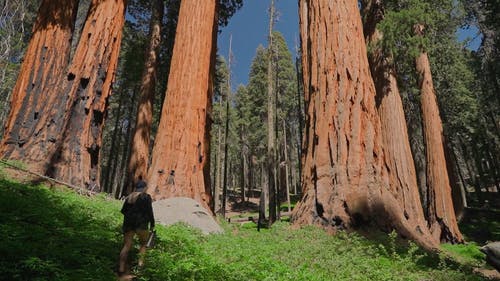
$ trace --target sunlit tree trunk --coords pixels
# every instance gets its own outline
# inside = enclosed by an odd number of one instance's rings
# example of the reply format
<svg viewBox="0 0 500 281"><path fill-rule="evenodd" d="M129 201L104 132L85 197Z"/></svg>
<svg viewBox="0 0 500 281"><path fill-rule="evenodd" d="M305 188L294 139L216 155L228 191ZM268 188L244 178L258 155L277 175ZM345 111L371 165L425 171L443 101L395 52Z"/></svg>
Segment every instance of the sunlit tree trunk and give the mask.
<svg viewBox="0 0 500 281"><path fill-rule="evenodd" d="M140 92L140 98L137 111L136 122L133 134L131 153L128 165L128 170L129 182L127 185L127 195L132 191L133 183L137 182L140 176L146 178L149 159L149 148L153 114L153 103L155 94L155 90L157 78L158 52L161 40L161 34L160 30L162 22L164 6L163 0L156 0L151 2L151 15L149 35L149 45L145 55L144 72L143 71Z"/></svg>
<svg viewBox="0 0 500 281"><path fill-rule="evenodd" d="M382 38L382 34L375 26L384 18L384 12L381 0L363 1L363 8L364 28L367 44L372 47L368 57L372 76L376 91L376 106L381 125L381 133L385 155L386 164L390 171L389 176L392 192L398 200L406 219L409 224L417 226L427 239L432 240L428 230L421 203L415 168L410 146L408 133L402 101L400 95L395 72L391 59L377 44ZM433 240L437 244L439 240Z"/></svg>
<svg viewBox="0 0 500 281"><path fill-rule="evenodd" d="M303 165L303 197L293 211L292 218L295 224L316 224L328 229L349 228L369 222L383 229L395 229L401 234L414 240L421 245L429 249L437 247L421 231L418 226L410 223L404 213L404 209L391 186L382 146L381 127L375 106L375 88L370 74L357 0L345 1L338 0L326 1L301 0L299 4L300 28L302 47L302 59L306 107L305 142L305 157Z"/></svg>
<svg viewBox="0 0 500 281"><path fill-rule="evenodd" d="M1 157L23 161L32 169L40 173L44 173L47 165L49 156L54 147L54 143L60 139L60 133L63 123L61 119L55 118L55 111L63 110L60 106L60 101L64 99L63 94L58 91L58 85L65 77L65 72L69 62L71 47L71 41L77 13L78 0L60 1L43 0L40 6L30 42L24 56L19 75L11 96L11 109L5 125L5 134L0 146Z"/></svg>
<svg viewBox="0 0 500 281"><path fill-rule="evenodd" d="M174 48L168 81L169 81L158 130L153 149L152 162L148 172L149 192L155 199L159 199L180 196L192 198L197 201L208 210L210 205L209 157L207 115L211 108L212 90L215 61L217 27L216 0L201 1L191 0L182 0L180 9Z"/></svg>
<svg viewBox="0 0 500 281"><path fill-rule="evenodd" d="M428 196L428 215L429 227L434 238L446 242L456 243L463 242L463 238L458 227L453 205L450 185L445 157L443 137L443 129L433 85L432 76L428 56L426 52L422 52L416 59L416 69L418 73L421 92L421 103L424 135L424 139L426 148L427 170ZM417 25L417 33L422 33L422 27Z"/></svg>
<svg viewBox="0 0 500 281"><path fill-rule="evenodd" d="M80 186L88 186L99 181L100 173L100 156L102 140L102 130L108 106L108 99L111 93L116 70L122 35L122 30L125 19L125 0L93 0L90 7L75 53L66 78L60 89L63 95L68 97L68 102L66 106L66 114L68 119L67 126L61 132L63 139L62 143L51 159L51 166L48 173L55 177Z"/></svg>

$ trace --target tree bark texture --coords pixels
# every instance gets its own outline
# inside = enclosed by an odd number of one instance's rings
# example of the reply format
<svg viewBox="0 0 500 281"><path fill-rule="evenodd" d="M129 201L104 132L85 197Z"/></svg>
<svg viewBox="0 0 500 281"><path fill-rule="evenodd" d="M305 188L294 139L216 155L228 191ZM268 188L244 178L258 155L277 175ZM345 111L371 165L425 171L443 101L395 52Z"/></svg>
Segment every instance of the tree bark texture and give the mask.
<svg viewBox="0 0 500 281"><path fill-rule="evenodd" d="M437 245L439 241L433 239L428 230L421 203L415 168L411 150L403 106L395 73L391 60L377 44L383 36L376 26L383 18L384 14L382 0L365 1L363 13L364 17L364 29L367 43L373 47L368 56L370 68L376 91L375 97L377 110L380 119L382 140L385 156L386 166L389 170L389 176L391 189L403 210L404 215L409 224L417 226L424 237Z"/></svg>
<svg viewBox="0 0 500 281"><path fill-rule="evenodd" d="M432 76L428 56L426 52L422 52L416 59L416 69L419 75L419 80L421 91L421 102L424 136L426 149L427 169L428 197L428 221L431 232L435 239L445 242L458 243L463 242L463 238L458 227L453 205L450 185L445 157L443 137L443 130L437 102L432 80Z"/></svg>
<svg viewBox="0 0 500 281"><path fill-rule="evenodd" d="M68 74L60 90L68 99L67 107L69 113L68 120L62 134L63 141L51 159L52 165L48 173L59 179L64 180L73 184L87 187L91 184L99 182L100 170L99 162L102 139L102 130L108 105L108 99L111 93L120 47L125 16L125 0L93 0L90 7Z"/></svg>
<svg viewBox="0 0 500 281"><path fill-rule="evenodd" d="M173 54L166 95L162 111L160 122L153 149L152 163L148 172L149 192L155 200L177 196L191 197L208 210L210 205L209 154L209 145L208 136L210 129L207 123L207 115L211 108L213 77L215 62L217 27L216 0L201 1L191 0L183 0L181 4Z"/></svg>
<svg viewBox="0 0 500 281"><path fill-rule="evenodd" d="M303 55L302 59L306 108L306 119L304 139L305 158L303 165L303 197L294 210L292 216L294 224L317 224L327 229L350 228L371 222L385 230L395 229L401 234L414 240L427 249L435 248L434 243L426 238L418 225L414 225L405 217L404 207L391 186L382 146L381 127L375 106L375 90L369 69L363 32L357 4L355 0L314 1L310 0L301 0L299 4L300 28Z"/></svg>
<svg viewBox="0 0 500 281"><path fill-rule="evenodd" d="M20 72L11 97L11 109L5 125L5 134L0 146L0 154L5 158L21 160L28 164L33 171L43 173L52 148L59 137L62 121L54 117L54 110L58 110L62 96L57 87L60 81L64 78L64 74L69 62L72 36L75 23L78 5L78 0L62 1L53 1L45 0L41 3L36 21L33 28L33 33L24 57Z"/></svg>
<svg viewBox="0 0 500 281"><path fill-rule="evenodd" d="M149 160L149 148L153 114L153 106L154 96L157 78L158 52L161 39L161 27L164 7L163 0L156 0L151 2L151 15L149 37L149 45L145 55L145 59L144 70L142 76L140 91L140 98L137 111L136 122L133 134L131 153L128 165L129 184L127 184L127 194L131 193L133 184L138 181L139 176L146 178Z"/></svg>

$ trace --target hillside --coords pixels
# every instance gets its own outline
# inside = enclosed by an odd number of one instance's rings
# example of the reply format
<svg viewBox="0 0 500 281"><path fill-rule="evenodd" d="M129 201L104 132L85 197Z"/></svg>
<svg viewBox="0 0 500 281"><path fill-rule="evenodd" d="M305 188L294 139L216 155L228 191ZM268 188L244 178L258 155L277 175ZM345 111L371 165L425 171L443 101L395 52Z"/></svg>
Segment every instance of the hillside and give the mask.
<svg viewBox="0 0 500 281"><path fill-rule="evenodd" d="M488 280L473 273L472 266L482 265L482 255L473 244L468 247L459 262L443 257L432 257L419 251L415 245L405 246L396 239L395 234L372 234L370 240L358 234L342 233L332 236L319 229L311 227L293 230L287 222L281 222L268 229L257 232L253 224L224 224L226 233L221 235L205 236L182 225L177 225L168 228L157 226L159 240L156 248L148 253L145 268L134 271L139 280L414 280ZM3 177L0 180L0 241L0 280L113 280L122 239L120 231L122 217L119 211L122 202L102 196L88 197L63 188L16 182ZM136 259L136 251L131 258Z"/></svg>

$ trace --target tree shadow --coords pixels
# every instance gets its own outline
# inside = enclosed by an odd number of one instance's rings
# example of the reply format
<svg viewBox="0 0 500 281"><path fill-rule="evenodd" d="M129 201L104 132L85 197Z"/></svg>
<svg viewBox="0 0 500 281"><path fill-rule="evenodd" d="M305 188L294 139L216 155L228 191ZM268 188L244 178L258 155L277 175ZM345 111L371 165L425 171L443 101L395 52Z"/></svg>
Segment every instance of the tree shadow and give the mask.
<svg viewBox="0 0 500 281"><path fill-rule="evenodd" d="M85 205L84 199L80 200L64 193L55 193L44 187L38 187L12 182L5 179L0 179L0 187L3 193L0 197L0 257L0 280L113 280L117 259L121 246L120 222L116 219L107 215L110 211L105 204L100 207Z"/></svg>
<svg viewBox="0 0 500 281"><path fill-rule="evenodd" d="M467 241L473 241L481 245L485 244L488 241L500 241L500 211L493 209L488 209L466 208L462 219L459 223L460 229L465 236Z"/></svg>

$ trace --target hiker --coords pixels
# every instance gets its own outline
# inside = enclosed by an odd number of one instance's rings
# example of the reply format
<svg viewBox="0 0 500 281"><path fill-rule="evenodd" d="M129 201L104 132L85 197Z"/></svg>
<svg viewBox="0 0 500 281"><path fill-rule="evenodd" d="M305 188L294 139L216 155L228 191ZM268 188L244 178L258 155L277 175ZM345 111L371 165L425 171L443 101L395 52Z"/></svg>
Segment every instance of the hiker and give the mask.
<svg viewBox="0 0 500 281"><path fill-rule="evenodd" d="M120 253L119 268L118 272L119 276L123 276L125 274L128 254L133 245L134 236L137 235L139 239L140 243L139 257L138 266L142 268L144 255L146 249L146 245L149 237L148 224L152 233L155 223L152 206L152 199L150 195L145 192L146 182L142 180L142 176L139 176L139 179L135 186L135 191L126 197L121 212L124 216L123 228L124 238L124 245Z"/></svg>

